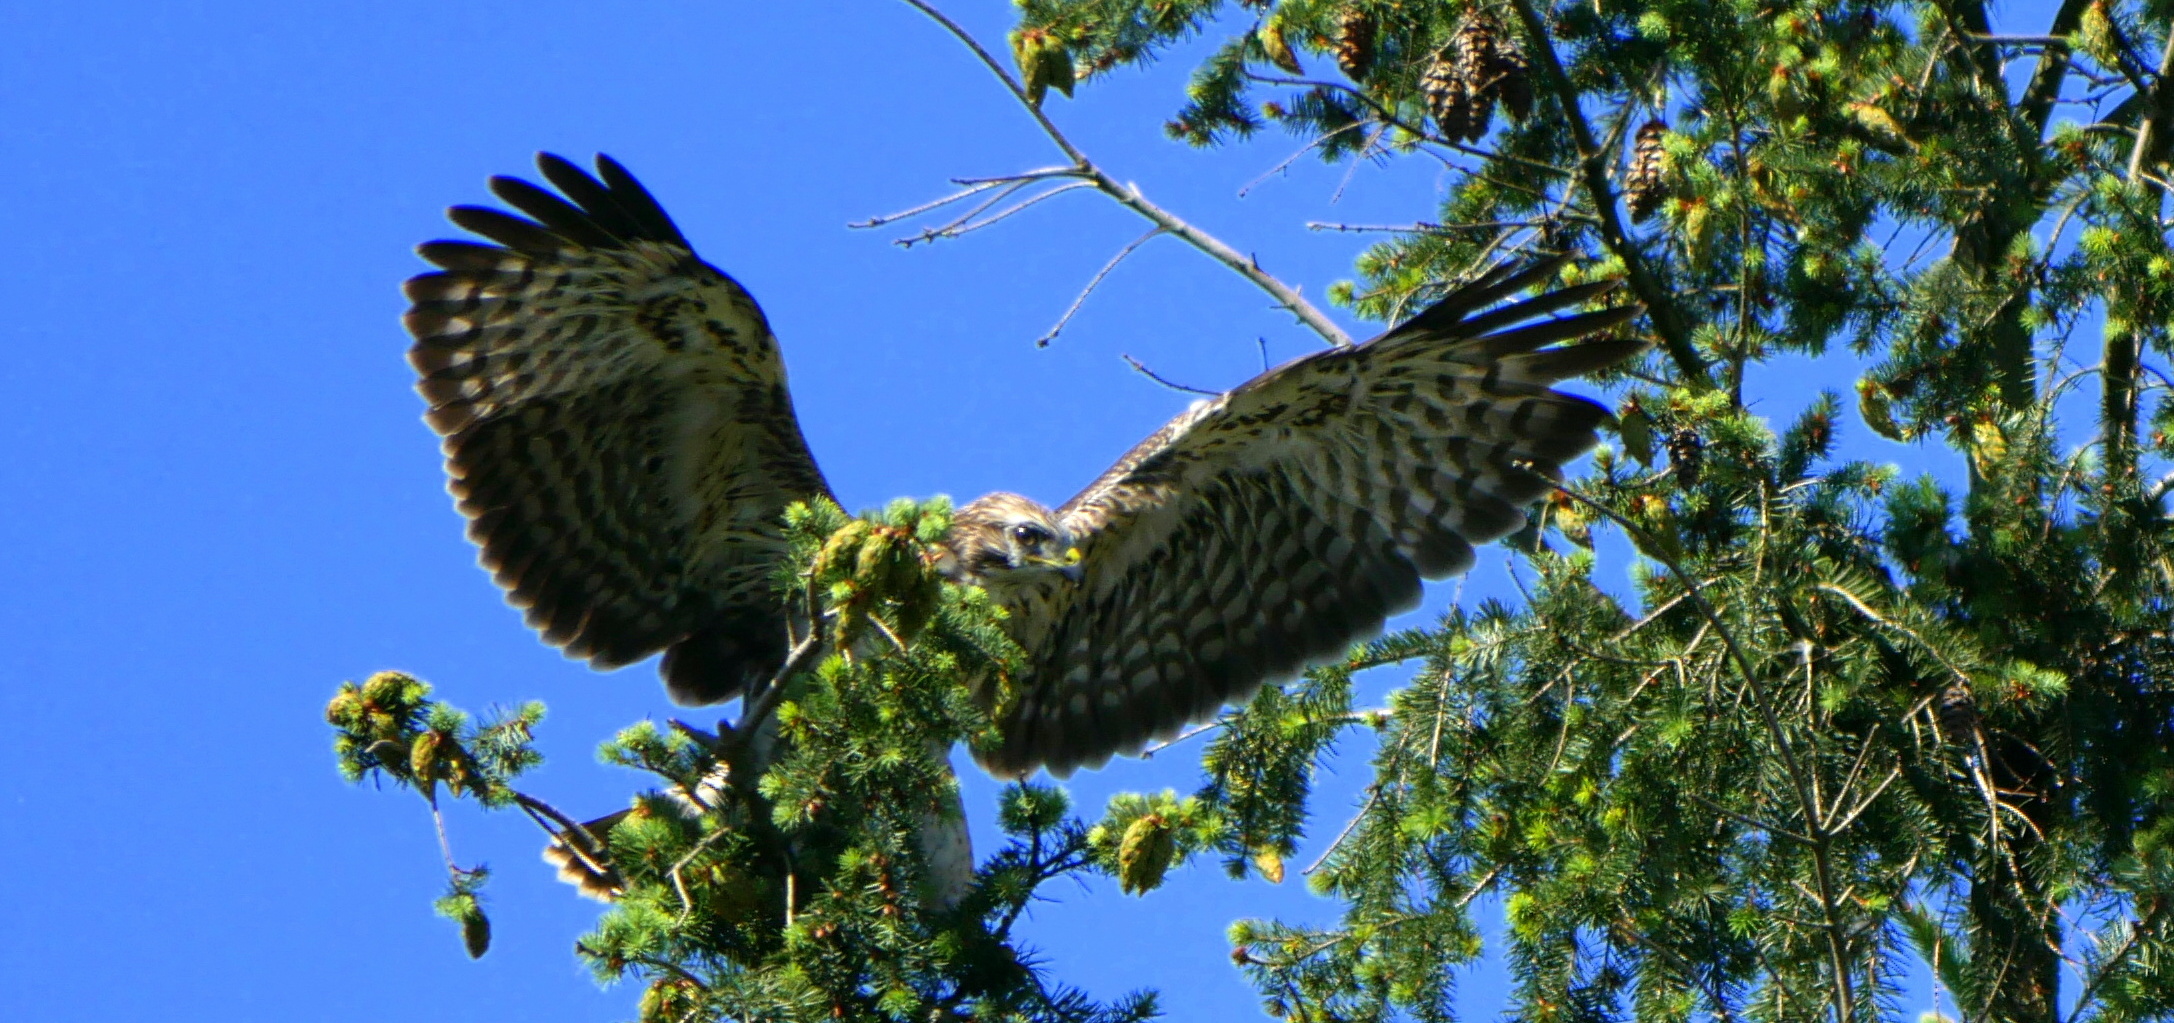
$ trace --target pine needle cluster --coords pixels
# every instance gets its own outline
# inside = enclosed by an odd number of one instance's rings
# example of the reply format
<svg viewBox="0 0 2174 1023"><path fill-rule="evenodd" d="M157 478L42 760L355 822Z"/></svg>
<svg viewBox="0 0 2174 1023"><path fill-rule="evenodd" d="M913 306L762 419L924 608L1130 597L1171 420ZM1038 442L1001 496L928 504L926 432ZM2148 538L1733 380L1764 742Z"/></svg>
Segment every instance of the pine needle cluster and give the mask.
<svg viewBox="0 0 2174 1023"><path fill-rule="evenodd" d="M1152 1015L1153 999L1139 994L1105 1005L1048 978L1043 965L1010 938L1011 928L1040 887L1055 878L1102 869L1090 833L1058 790L1014 785L998 811L1008 843L979 864L963 894L939 892L924 831L957 826L960 809L948 751L989 728L974 687L1004 675L1016 653L984 593L940 581L930 547L948 526L949 506L898 501L881 513L853 519L830 505L795 506L787 519L792 550L778 581L782 593L806 600L824 652L784 679L769 717L708 731L678 722L635 724L602 746L601 759L651 777L626 810L583 824L513 786L518 774L541 761L531 741L543 709L536 703L482 725L431 697L429 685L391 671L341 688L327 711L343 773L356 782L377 776L420 792L437 812L439 789L492 809L517 808L549 830L563 876L610 904L597 926L575 948L601 981L641 983L639 1017L645 1020L1013 1020L1055 1023L1120 1023ZM459 923L471 954L482 955L490 926L480 899L485 870L457 866L448 848L449 891L438 909Z"/></svg>

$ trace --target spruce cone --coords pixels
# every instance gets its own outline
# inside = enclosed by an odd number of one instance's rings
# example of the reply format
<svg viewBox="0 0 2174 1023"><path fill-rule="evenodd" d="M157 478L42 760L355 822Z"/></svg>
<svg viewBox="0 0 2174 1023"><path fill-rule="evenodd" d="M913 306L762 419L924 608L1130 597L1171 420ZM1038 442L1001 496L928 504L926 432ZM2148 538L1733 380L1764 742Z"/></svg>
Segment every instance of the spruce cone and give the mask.
<svg viewBox="0 0 2174 1023"><path fill-rule="evenodd" d="M1289 43L1283 20L1279 17L1272 16L1264 21L1256 33L1265 54L1273 65L1288 74L1303 75L1303 69Z"/></svg>
<svg viewBox="0 0 2174 1023"><path fill-rule="evenodd" d="M488 952L491 941L491 926L487 916L478 907L461 916L460 923L465 952L473 959L479 959Z"/></svg>
<svg viewBox="0 0 2174 1023"><path fill-rule="evenodd" d="M1167 818L1159 814L1148 814L1133 821L1127 828L1120 840L1117 859L1121 891L1127 894L1143 894L1160 886L1174 858L1176 850L1174 827Z"/></svg>
<svg viewBox="0 0 2174 1023"><path fill-rule="evenodd" d="M1484 135L1492 118L1495 92L1491 71L1499 50L1500 29L1490 16L1481 14L1465 19L1452 39L1456 70L1470 99L1466 138L1476 141Z"/></svg>
<svg viewBox="0 0 2174 1023"><path fill-rule="evenodd" d="M1534 100L1534 92L1528 59L1517 46L1513 39L1505 35L1499 39L1487 79L1496 97L1514 120L1521 121L1529 116Z"/></svg>
<svg viewBox="0 0 2174 1023"><path fill-rule="evenodd" d="M1696 432L1689 429L1678 429L1668 439L1666 445L1673 473L1679 486L1687 489L1696 485L1702 473L1703 463L1703 442Z"/></svg>
<svg viewBox="0 0 2174 1023"><path fill-rule="evenodd" d="M1443 137L1452 142L1478 138L1485 130L1485 114L1480 108L1458 61L1437 57L1422 78L1421 90L1429 111Z"/></svg>
<svg viewBox="0 0 2174 1023"><path fill-rule="evenodd" d="M1474 92L1491 96L1493 91L1495 68L1502 41L1500 24L1489 14L1481 12L1467 17L1459 26L1452 39L1452 45L1460 70Z"/></svg>
<svg viewBox="0 0 2174 1023"><path fill-rule="evenodd" d="M1666 122L1657 118L1647 122L1637 132L1624 192L1626 201L1635 221L1643 221L1656 212L1665 196L1662 163L1663 149L1662 140L1667 130Z"/></svg>
<svg viewBox="0 0 2174 1023"><path fill-rule="evenodd" d="M1338 21L1338 33L1334 48L1335 59L1341 70L1354 82L1363 82L1372 65L1375 54L1376 25L1372 16L1362 9L1352 8L1341 12Z"/></svg>

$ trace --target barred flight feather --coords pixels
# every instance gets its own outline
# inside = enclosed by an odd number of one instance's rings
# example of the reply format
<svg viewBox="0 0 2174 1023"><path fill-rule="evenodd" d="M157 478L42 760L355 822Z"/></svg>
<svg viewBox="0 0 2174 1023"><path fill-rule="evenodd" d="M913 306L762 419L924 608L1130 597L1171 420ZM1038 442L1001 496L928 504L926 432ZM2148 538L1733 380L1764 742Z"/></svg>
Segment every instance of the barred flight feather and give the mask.
<svg viewBox="0 0 2174 1023"><path fill-rule="evenodd" d="M492 191L525 218L485 207L453 207L450 220L495 243L427 242L418 252L443 270L409 280L411 355L432 426L443 435L452 489L486 566L545 640L604 669L666 651L664 672L675 699L717 703L770 676L785 655L785 618L770 588L770 568L784 551L781 515L787 503L829 494L794 417L774 337L754 300L731 278L701 262L647 192L613 161L599 157L601 181L558 157L543 155L538 167L565 198L514 178L493 178Z"/></svg>
<svg viewBox="0 0 2174 1023"><path fill-rule="evenodd" d="M1589 449L1608 413L1591 401L1553 391L1549 384L1633 358L1644 345L1623 339L1546 347L1622 325L1641 311L1630 305L1542 319L1603 297L1615 282L1578 285L1498 307L1499 302L1551 281L1559 262L1495 269L1371 342L1298 359L1177 417L1056 513L1085 554L1083 584L1039 588L1013 630L1031 659L1002 718L1003 743L980 758L993 773L1018 777L1043 767L1060 776L1169 737L1258 689L1341 654L1419 601L1422 581L1462 573L1474 563L1473 548L1523 527L1525 508L1550 490L1564 463Z"/></svg>

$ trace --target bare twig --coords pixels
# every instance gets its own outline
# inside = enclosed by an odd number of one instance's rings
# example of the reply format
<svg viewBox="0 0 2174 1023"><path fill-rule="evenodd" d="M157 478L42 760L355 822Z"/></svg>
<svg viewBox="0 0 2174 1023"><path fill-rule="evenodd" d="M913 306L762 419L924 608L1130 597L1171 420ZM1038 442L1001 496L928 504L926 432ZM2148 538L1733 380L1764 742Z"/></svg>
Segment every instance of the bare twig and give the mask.
<svg viewBox="0 0 2174 1023"><path fill-rule="evenodd" d="M954 185L973 186L987 184L1000 184L1015 181L1024 181L1072 178L1078 176L1076 167L1069 165L1056 165L1032 170L988 177L957 177L950 179Z"/></svg>
<svg viewBox="0 0 2174 1023"><path fill-rule="evenodd" d="M740 721L735 727L735 732L744 737L754 735L754 730L774 709L782 697L788 679L806 668L820 652L823 646L819 632L812 633L795 645L785 663L769 683L758 693L746 700Z"/></svg>
<svg viewBox="0 0 2174 1023"><path fill-rule="evenodd" d="M1354 178L1360 162L1370 156L1379 145L1381 139L1391 128L1385 124L1364 140L1358 150L1352 154L1344 174L1329 201L1331 205L1338 204Z"/></svg>
<svg viewBox="0 0 2174 1023"><path fill-rule="evenodd" d="M1394 128L1426 143L1485 160L1520 166L1542 174L1564 178L1572 174L1570 169L1516 155L1483 148L1448 139L1402 119L1395 110L1367 92L1344 82L1262 74L1248 70L1244 75L1248 81L1261 84L1327 89L1343 93L1368 107L1375 121L1388 128ZM1446 166L1467 173L1471 170L1430 152ZM1367 124L1362 119L1347 127Z"/></svg>
<svg viewBox="0 0 2174 1023"><path fill-rule="evenodd" d="M694 907L684 883L683 870L722 836L732 833L732 829L719 824L673 864L669 872L676 894L683 905L678 920L684 924Z"/></svg>
<svg viewBox="0 0 2174 1023"><path fill-rule="evenodd" d="M1363 126L1364 121L1355 121L1322 134L1242 187L1237 194L1242 199L1269 177L1279 174L1305 155L1340 134Z"/></svg>
<svg viewBox="0 0 2174 1023"><path fill-rule="evenodd" d="M1151 229L1124 247L1115 255L1094 275L1052 327L1035 341L1036 347L1047 347L1062 331L1092 293L1117 266L1145 243L1164 232L1160 226Z"/></svg>
<svg viewBox="0 0 2174 1023"><path fill-rule="evenodd" d="M972 35L926 0L901 0L935 22L968 48L1013 96L1055 146L1071 161L1071 168L1048 177L1072 177L1088 183L1129 210L1247 279L1331 345L1347 346L1352 343L1348 335L1294 288L1262 269L1255 260L1148 200L1137 187L1120 183L1089 158L1050 119L1044 110L1030 99L1018 80Z"/></svg>
<svg viewBox="0 0 2174 1023"><path fill-rule="evenodd" d="M1519 221L1497 221L1448 224L1425 221L1418 221L1408 225L1349 224L1319 221L1310 221L1305 225L1309 230L1351 233L1443 234L1460 231L1536 229L1545 225L1546 220L1523 220ZM1552 219L1563 221L1573 220L1592 223L1592 218L1575 215L1564 215Z"/></svg>
<svg viewBox="0 0 2174 1023"><path fill-rule="evenodd" d="M1019 180L1013 176L999 179L986 179L975 181L959 192L898 212L874 216L862 221L849 222L847 226L853 229L871 229L925 214L971 197L989 189Z"/></svg>
<svg viewBox="0 0 2174 1023"><path fill-rule="evenodd" d="M898 239L893 243L905 248L946 238L955 238L991 226L1063 193L1093 186L1088 182L1070 182L1037 194L979 220L973 219L1024 185L1017 185L1003 189L994 197L941 227L923 230L919 235Z"/></svg>
<svg viewBox="0 0 2174 1023"><path fill-rule="evenodd" d="M1177 391L1219 398L1223 392L1194 387L1174 382L1158 375L1132 356L1121 353L1121 358L1137 372L1165 387Z"/></svg>
<svg viewBox="0 0 2174 1023"><path fill-rule="evenodd" d="M1334 231L1344 233L1383 233L1400 234L1437 233L1447 230L1442 224L1421 221L1406 225L1388 225L1348 224L1318 221L1308 221L1305 226L1311 231Z"/></svg>
<svg viewBox="0 0 2174 1023"><path fill-rule="evenodd" d="M1810 837L1784 827L1739 813L1722 806L1694 792L1686 790L1683 794L1708 809L1746 826L1778 836L1787 838L1808 846L1812 845L1813 841Z"/></svg>
<svg viewBox="0 0 2174 1023"><path fill-rule="evenodd" d="M1498 866L1491 868L1462 895L1454 902L1455 908L1462 909L1491 886L1502 868Z"/></svg>
<svg viewBox="0 0 2174 1023"><path fill-rule="evenodd" d="M1832 826L1832 830L1839 831L1847 828L1882 795L1889 785L1901 776L1903 769L1897 766L1868 794L1854 807L1841 816Z"/></svg>
<svg viewBox="0 0 2174 1023"><path fill-rule="evenodd" d="M743 697L741 717L734 729L736 741L744 743L753 742L759 728L780 701L790 679L810 666L823 652L825 645L825 632L814 581L811 577L803 595L803 611L807 624L807 632L795 641L786 660L761 690Z"/></svg>
<svg viewBox="0 0 2174 1023"><path fill-rule="evenodd" d="M450 847L449 837L444 821L443 814L433 791L428 796L428 803L441 853L446 867L451 874L458 875L468 873L458 867Z"/></svg>

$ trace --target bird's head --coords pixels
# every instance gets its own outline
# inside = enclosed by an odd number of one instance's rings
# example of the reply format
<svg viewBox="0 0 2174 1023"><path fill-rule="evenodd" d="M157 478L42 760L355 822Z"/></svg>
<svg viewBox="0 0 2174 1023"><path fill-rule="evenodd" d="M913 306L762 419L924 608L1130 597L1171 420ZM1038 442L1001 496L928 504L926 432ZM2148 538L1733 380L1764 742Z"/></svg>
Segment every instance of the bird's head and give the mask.
<svg viewBox="0 0 2174 1023"><path fill-rule="evenodd" d="M1021 495L997 492L972 501L957 512L944 542L945 553L938 567L955 581L988 587L1007 588L1057 576L1076 582L1081 578L1081 553L1051 510Z"/></svg>

